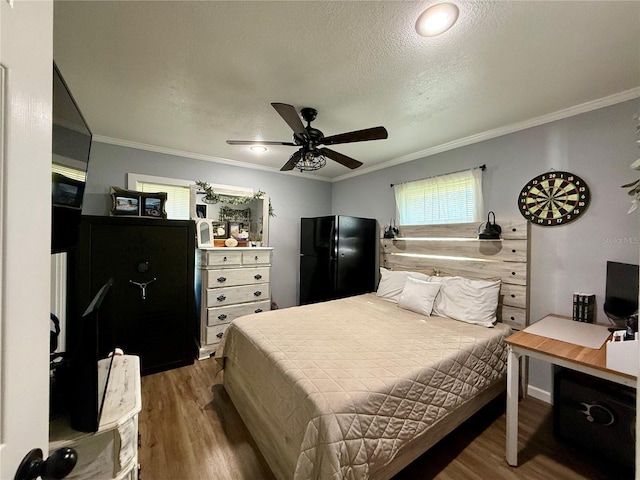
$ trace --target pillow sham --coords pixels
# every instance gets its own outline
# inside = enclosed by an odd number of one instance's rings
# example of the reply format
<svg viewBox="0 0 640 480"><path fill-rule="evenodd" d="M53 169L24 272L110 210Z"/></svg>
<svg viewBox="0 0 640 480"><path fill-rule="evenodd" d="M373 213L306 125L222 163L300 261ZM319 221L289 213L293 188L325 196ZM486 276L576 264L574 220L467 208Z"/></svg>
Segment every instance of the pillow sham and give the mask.
<svg viewBox="0 0 640 480"><path fill-rule="evenodd" d="M398 300L398 306L400 307L423 315L430 316L432 311L435 299L441 287L441 283L430 282L409 276L406 281L404 288Z"/></svg>
<svg viewBox="0 0 640 480"><path fill-rule="evenodd" d="M435 300L432 314L451 318L469 323L492 327L497 320L496 316L501 280L490 280L470 279L462 277L442 277L442 286Z"/></svg>
<svg viewBox="0 0 640 480"><path fill-rule="evenodd" d="M392 271L382 267L380 267L380 272L381 278L376 293L378 297L397 303L400 296L404 288L407 278L409 277L421 279L426 281L430 276L416 272L404 271Z"/></svg>

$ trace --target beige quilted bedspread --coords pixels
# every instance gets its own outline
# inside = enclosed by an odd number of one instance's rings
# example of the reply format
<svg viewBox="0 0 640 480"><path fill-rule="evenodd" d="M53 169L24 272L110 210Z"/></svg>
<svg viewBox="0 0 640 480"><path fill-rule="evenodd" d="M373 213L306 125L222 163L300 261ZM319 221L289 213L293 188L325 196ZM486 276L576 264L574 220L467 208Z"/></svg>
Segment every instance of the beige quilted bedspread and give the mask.
<svg viewBox="0 0 640 480"><path fill-rule="evenodd" d="M367 479L370 473L390 461L403 445L504 375L506 370L506 349L503 339L511 333L509 327L501 324L488 328L439 317L427 317L401 309L396 304L377 298L374 293L334 301L261 313L236 319L225 333L223 352L225 359L225 382L242 382L234 391L242 391L266 422L257 431L268 432L267 441L279 442L277 459L267 459L271 465L278 463L289 479Z"/></svg>

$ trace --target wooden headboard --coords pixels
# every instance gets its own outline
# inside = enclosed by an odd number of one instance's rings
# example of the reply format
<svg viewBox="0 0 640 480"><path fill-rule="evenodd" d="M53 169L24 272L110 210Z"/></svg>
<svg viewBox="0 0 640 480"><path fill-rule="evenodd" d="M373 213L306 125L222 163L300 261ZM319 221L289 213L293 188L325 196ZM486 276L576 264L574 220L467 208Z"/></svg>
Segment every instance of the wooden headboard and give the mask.
<svg viewBox="0 0 640 480"><path fill-rule="evenodd" d="M529 276L528 265L529 253L528 238L531 226L525 219L521 221L499 221L502 231L502 240L478 240L478 229L481 223L468 223L415 226L399 226L399 233L395 239L381 238L381 265L392 270L411 270L439 276L461 276L473 278L498 278L502 279L497 317L501 321L517 329L521 329L529 324Z"/></svg>

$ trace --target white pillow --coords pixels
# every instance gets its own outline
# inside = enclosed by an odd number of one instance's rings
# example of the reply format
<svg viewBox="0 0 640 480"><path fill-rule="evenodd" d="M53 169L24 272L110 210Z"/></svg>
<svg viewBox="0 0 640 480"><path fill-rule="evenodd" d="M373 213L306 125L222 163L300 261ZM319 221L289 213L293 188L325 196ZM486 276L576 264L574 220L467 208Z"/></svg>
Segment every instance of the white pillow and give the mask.
<svg viewBox="0 0 640 480"><path fill-rule="evenodd" d="M496 315L500 286L500 280L476 280L460 277L442 277L442 286L434 302L433 315L443 316L470 323L490 327L497 321Z"/></svg>
<svg viewBox="0 0 640 480"><path fill-rule="evenodd" d="M400 307L420 314L430 316L433 308L435 298L441 287L441 283L435 283L422 280L409 276L406 281L405 286L399 298L398 305Z"/></svg>
<svg viewBox="0 0 640 480"><path fill-rule="evenodd" d="M397 303L400 296L404 288L407 278L409 277L427 280L429 276L427 275L416 272L404 271L392 271L381 267L380 272L381 276L376 295L384 299Z"/></svg>

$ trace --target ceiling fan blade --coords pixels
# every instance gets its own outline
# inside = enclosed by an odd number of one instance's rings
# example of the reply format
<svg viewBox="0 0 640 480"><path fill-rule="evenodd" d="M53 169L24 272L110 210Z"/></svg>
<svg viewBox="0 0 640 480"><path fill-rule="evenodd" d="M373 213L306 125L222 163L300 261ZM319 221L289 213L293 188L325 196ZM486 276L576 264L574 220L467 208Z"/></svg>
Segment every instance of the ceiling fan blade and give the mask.
<svg viewBox="0 0 640 480"><path fill-rule="evenodd" d="M365 141L383 139L388 138L388 132L383 126L370 128L326 137L320 142L325 145L330 145Z"/></svg>
<svg viewBox="0 0 640 480"><path fill-rule="evenodd" d="M320 153L341 164L351 169L359 168L363 163L352 158L330 149L326 148L320 148L319 151Z"/></svg>
<svg viewBox="0 0 640 480"><path fill-rule="evenodd" d="M281 171L287 171L292 170L301 158L302 156L302 149L301 149L292 154L288 161L280 170Z"/></svg>
<svg viewBox="0 0 640 480"><path fill-rule="evenodd" d="M226 143L230 145L279 145L292 146L296 146L294 143L290 142L265 141L253 140L254 141L236 140L227 140Z"/></svg>
<svg viewBox="0 0 640 480"><path fill-rule="evenodd" d="M308 134L298 113L294 107L290 105L282 103L270 103L273 107L285 121L290 127L297 136L303 138L308 138Z"/></svg>

